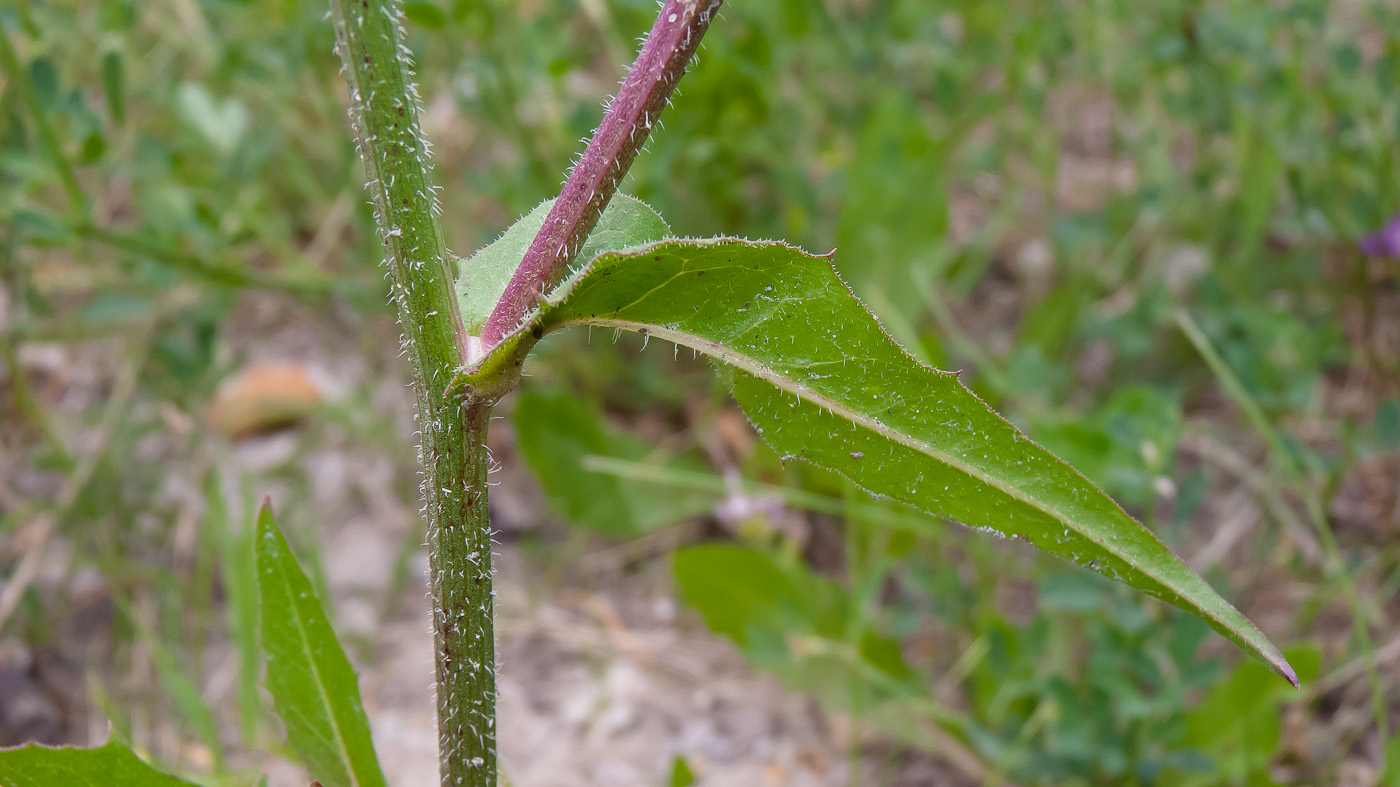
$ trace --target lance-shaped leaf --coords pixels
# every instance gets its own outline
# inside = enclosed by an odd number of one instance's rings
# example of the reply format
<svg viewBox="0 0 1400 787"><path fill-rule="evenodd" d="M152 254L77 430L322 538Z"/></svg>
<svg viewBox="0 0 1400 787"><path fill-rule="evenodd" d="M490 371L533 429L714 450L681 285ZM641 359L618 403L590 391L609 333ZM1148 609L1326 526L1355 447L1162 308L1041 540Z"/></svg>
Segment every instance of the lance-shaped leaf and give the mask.
<svg viewBox="0 0 1400 787"><path fill-rule="evenodd" d="M196 787L191 783L156 770L145 763L113 734L105 745L93 749L54 748L38 745L0 751L0 787Z"/></svg>
<svg viewBox="0 0 1400 787"><path fill-rule="evenodd" d="M256 563L262 645L267 668L267 686L287 730L288 744L315 779L327 787L384 787L385 781L373 749L368 721L361 702L357 675L337 640L320 602L275 523L270 507L264 504L257 521Z"/></svg>
<svg viewBox="0 0 1400 787"><path fill-rule="evenodd" d="M780 243L721 239L709 241L666 241L631 251L602 254L560 286L524 329L506 341L467 376L492 373L497 364L511 363L542 332L569 325L586 325L634 331L696 349L731 367L733 393L761 435L781 454L837 471L873 494L889 497L997 536L1019 538L1151 594L1201 617L1226 637L1295 684L1294 673L1278 650L1247 620L1148 531L1082 475L1028 438L964 387L955 374L924 367L893 342L835 274L828 260Z"/></svg>

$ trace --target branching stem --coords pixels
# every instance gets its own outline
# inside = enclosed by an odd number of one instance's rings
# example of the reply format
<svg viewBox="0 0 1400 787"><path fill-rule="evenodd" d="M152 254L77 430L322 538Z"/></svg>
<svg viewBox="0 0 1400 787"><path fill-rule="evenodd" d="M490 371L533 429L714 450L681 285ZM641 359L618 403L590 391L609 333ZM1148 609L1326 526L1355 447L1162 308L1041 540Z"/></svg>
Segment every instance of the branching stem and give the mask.
<svg viewBox="0 0 1400 787"><path fill-rule="evenodd" d="M495 734L495 673L490 532L487 499L486 431L494 401L519 378L503 373L474 389L448 385L473 348L492 346L524 320L541 293L560 280L645 141L722 0L665 0L657 21L610 109L479 337L469 337L463 328L437 214L427 149L418 121L418 98L404 37L400 0L330 0L350 96L350 111L381 233L406 354L412 363L418 402L435 637L440 770L442 787L493 787L497 782Z"/></svg>
<svg viewBox="0 0 1400 787"><path fill-rule="evenodd" d="M489 349L522 324L542 295L564 278L569 264L595 225L630 167L695 52L722 0L666 0L646 41L599 126L492 313L482 329L481 344Z"/></svg>
<svg viewBox="0 0 1400 787"><path fill-rule="evenodd" d="M486 495L488 464L485 436L494 396L468 391L448 395L447 387L463 355L463 331L437 214L427 149L418 121L418 99L404 41L402 12L397 0L330 0L340 53L351 94L351 112L381 233L405 350L413 369L417 400L434 625L440 776L443 787L492 787L496 784L495 707L495 668L490 537Z"/></svg>

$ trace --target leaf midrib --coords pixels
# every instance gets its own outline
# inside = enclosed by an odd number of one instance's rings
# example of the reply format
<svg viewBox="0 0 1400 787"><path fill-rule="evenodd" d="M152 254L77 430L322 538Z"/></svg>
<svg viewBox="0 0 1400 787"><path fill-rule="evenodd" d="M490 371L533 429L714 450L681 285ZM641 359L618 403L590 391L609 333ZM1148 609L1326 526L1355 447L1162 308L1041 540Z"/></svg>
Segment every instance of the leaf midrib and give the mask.
<svg viewBox="0 0 1400 787"><path fill-rule="evenodd" d="M325 687L325 682L315 656L316 651L312 649L299 604L292 588L284 561L286 553L280 555L276 563L283 587L287 592L299 636L315 679L316 687L327 713L331 727L351 784L360 785L361 781L351 758L348 746Z"/></svg>
<svg viewBox="0 0 1400 787"><path fill-rule="evenodd" d="M1051 505L1027 495L971 465L921 440L916 439L886 425L882 422L776 372L757 360L718 342L659 324L600 317L567 318L557 325L584 325L613 328L639 332L644 329L648 335L679 344L718 358L779 388L846 418L893 442L914 450L988 485L1074 529L1079 534L1120 560L1173 591L1180 598L1190 602L1190 596L1175 583L1136 567L1134 560L1112 545L1104 542L1079 528L1072 519ZM1200 604L1191 603L1193 607L1224 625L1224 621Z"/></svg>

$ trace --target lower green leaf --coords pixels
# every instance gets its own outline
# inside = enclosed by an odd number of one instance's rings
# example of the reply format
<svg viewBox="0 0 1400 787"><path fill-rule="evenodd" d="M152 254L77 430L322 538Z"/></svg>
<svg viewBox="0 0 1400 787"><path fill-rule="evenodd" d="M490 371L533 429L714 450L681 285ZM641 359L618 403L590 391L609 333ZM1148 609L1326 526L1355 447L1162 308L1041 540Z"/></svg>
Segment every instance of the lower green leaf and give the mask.
<svg viewBox="0 0 1400 787"><path fill-rule="evenodd" d="M677 551L673 557L673 572L684 599L699 612L711 630L733 640L742 648L754 645L753 638L788 629L793 623L805 617L807 601L787 575L768 558L759 552L728 544L702 544Z"/></svg>
<svg viewBox="0 0 1400 787"><path fill-rule="evenodd" d="M374 753L368 721L362 706L357 675L337 640L321 604L275 523L269 504L264 504L257 521L256 559L262 647L267 667L267 685L278 713L285 723L289 746L323 787L384 787L385 780Z"/></svg>
<svg viewBox="0 0 1400 787"><path fill-rule="evenodd" d="M0 751L0 787L182 787L194 787L193 783L158 771L145 763L113 734L105 745L97 748L53 748L35 745Z"/></svg>
<svg viewBox="0 0 1400 787"><path fill-rule="evenodd" d="M1276 683L1258 664L1241 664L1230 676L1216 682L1200 703L1187 714L1185 720L1185 744L1208 755L1214 762L1211 771L1194 779L1184 775L1166 781L1170 784L1211 786L1228 779L1231 783L1244 784L1268 783L1268 768L1280 743L1282 731L1280 706L1295 696ZM1315 647L1304 645L1289 648L1288 656L1305 679L1313 679L1318 669L1322 656Z"/></svg>
<svg viewBox="0 0 1400 787"><path fill-rule="evenodd" d="M905 661L899 642L876 629L870 620L852 618L860 602L838 583L814 573L799 561L789 563L764 553L731 544L709 543L682 548L673 555L673 571L678 589L688 604L697 610L711 630L733 640L753 666L773 673L790 689L807 693L836 709L865 712L904 702L915 701L924 713L947 731L965 734L974 727L969 719L954 711L935 709L923 692L915 670Z"/></svg>
<svg viewBox="0 0 1400 787"><path fill-rule="evenodd" d="M652 446L606 423L599 412L577 396L561 391L527 390L517 399L513 417L519 449L530 468L542 485L553 509L573 524L615 537L633 537L711 509L719 497L695 492L674 490L591 471L583 465L588 456L599 456L647 463L662 470L669 468L697 472L703 468L686 456L667 462Z"/></svg>

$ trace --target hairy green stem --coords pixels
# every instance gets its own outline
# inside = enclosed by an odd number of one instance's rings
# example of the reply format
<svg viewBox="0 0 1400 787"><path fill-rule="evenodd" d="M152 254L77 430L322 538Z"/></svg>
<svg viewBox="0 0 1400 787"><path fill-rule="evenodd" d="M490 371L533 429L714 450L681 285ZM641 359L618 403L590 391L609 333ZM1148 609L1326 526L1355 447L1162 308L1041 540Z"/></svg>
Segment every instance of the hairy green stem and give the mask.
<svg viewBox="0 0 1400 787"><path fill-rule="evenodd" d="M490 400L469 397L457 410L461 439L445 446L437 461L458 474L441 480L439 516L430 516L430 585L434 603L435 658L439 733L439 771L443 787L493 787L497 780L495 724L495 652L494 645L491 538L487 496L489 461L485 440L492 407Z"/></svg>
<svg viewBox="0 0 1400 787"><path fill-rule="evenodd" d="M344 70L350 89L352 116L386 253L393 298L397 305L404 350L412 365L417 396L425 514L427 518L436 664L440 778L444 787L493 787L496 783L495 732L495 669L490 538L486 498L488 462L484 438L496 392L466 391L449 395L447 387L462 356L464 337L431 182L427 145L419 125L418 97L404 40L403 18L398 0L330 0Z"/></svg>

